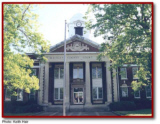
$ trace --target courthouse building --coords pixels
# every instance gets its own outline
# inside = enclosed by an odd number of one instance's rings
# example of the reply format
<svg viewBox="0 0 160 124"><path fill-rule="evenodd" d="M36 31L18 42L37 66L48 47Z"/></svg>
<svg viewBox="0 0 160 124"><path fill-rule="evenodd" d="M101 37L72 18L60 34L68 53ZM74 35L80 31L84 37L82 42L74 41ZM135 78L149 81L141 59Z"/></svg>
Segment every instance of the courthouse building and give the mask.
<svg viewBox="0 0 160 124"><path fill-rule="evenodd" d="M96 58L99 54L100 43L92 41L90 38L90 31L85 30L85 23L83 19L81 14L75 14L71 19L67 25L68 27L68 37L66 40L66 81L65 79L66 101L65 99L67 111L68 110L76 108L81 108L84 110L90 109L98 107L103 109L107 107L110 103L120 101L125 98L129 100L136 99L147 98L151 98L151 90L148 86L144 92L138 91L134 93L131 87L131 82L138 79L135 74L139 67L134 64L130 64L130 66L124 65L124 67L117 69L108 69L112 64L107 56L103 57L101 61ZM27 94L22 91L19 91L19 96L18 94L17 99L22 97L21 101L26 101L31 98L37 99L38 104L43 106L48 107L48 110L57 107L62 108L63 100L63 91L64 63L64 41L50 47L50 51L44 54L47 59L48 59L46 63L40 63L38 59L34 54L27 54L35 61L33 69L35 70L35 74L39 78L39 82L40 88L36 94ZM124 73L119 74L120 71Z"/></svg>

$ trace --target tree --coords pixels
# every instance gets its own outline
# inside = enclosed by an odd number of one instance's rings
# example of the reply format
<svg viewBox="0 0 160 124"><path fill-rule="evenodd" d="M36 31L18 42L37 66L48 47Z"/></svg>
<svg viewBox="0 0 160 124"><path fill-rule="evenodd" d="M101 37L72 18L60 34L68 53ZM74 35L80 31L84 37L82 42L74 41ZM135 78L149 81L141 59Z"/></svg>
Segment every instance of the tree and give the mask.
<svg viewBox="0 0 160 124"><path fill-rule="evenodd" d="M87 28L96 30L94 32L95 37L96 36L103 36L104 40L105 39L109 37L109 34L113 39L107 42L107 41L101 44L101 49L99 50L103 53L101 53L98 58L99 59L104 56L108 56L112 62L112 67L110 68L114 68L116 69L124 64L128 64L128 66L132 63L139 65L139 70L137 73L138 78L139 76L139 81L133 81L132 84L132 88L133 90L137 90L142 87L151 84L151 55L152 51L151 46L151 25L152 17L151 4L96 4L91 4L86 13L85 19L87 19L87 23L86 24ZM93 12L95 18L95 22L89 15Z"/></svg>
<svg viewBox="0 0 160 124"><path fill-rule="evenodd" d="M37 77L33 75L33 71L31 68L33 65L33 60L31 59L25 54L26 50L30 48L31 52L33 52L37 55L38 55L41 60L45 60L44 56L41 54L48 51L49 49L49 45L48 41L45 41L42 35L43 34L38 33L37 15L32 12L33 7L35 7L35 5L21 4L3 4L4 9L3 14L3 55L4 69L3 71L4 75L4 79L3 81L6 88L10 89L12 95L16 95L16 89L24 89L26 93L30 93L30 90L38 90L39 88L39 81Z"/></svg>

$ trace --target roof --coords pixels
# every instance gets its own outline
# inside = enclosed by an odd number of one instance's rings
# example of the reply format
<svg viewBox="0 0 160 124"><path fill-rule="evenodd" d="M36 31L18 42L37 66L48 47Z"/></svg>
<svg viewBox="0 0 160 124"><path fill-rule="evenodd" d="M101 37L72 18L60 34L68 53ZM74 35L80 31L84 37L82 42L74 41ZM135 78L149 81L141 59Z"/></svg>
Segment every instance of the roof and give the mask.
<svg viewBox="0 0 160 124"><path fill-rule="evenodd" d="M76 40L82 42L86 43L94 47L99 49L100 48L100 44L97 43L89 39L79 35L75 34L75 35L67 39L66 40L66 44ZM55 50L63 46L64 46L64 41L61 41L61 42L55 45L50 47L50 52Z"/></svg>

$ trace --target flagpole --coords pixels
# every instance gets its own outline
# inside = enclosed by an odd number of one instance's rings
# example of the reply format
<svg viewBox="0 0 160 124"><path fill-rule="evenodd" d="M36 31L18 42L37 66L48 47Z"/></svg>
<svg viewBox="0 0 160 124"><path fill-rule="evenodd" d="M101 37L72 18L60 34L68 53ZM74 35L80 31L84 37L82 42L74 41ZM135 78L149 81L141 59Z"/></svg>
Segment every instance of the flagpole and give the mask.
<svg viewBox="0 0 160 124"><path fill-rule="evenodd" d="M64 42L64 76L63 89L63 116L66 116L66 104L65 106L66 98L66 86L65 88L66 84L66 25L67 23L65 19L65 29Z"/></svg>

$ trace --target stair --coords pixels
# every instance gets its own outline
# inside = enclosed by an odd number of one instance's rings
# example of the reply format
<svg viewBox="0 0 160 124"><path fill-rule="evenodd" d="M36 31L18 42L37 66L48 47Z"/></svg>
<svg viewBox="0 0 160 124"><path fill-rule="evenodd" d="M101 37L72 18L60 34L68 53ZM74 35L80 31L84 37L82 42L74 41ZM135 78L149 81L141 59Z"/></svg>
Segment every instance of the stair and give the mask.
<svg viewBox="0 0 160 124"><path fill-rule="evenodd" d="M45 111L50 112L63 112L63 106L61 105L55 105L53 106L48 106Z"/></svg>
<svg viewBox="0 0 160 124"><path fill-rule="evenodd" d="M84 110L84 105L70 105L69 110L71 112L83 112Z"/></svg>
<svg viewBox="0 0 160 124"><path fill-rule="evenodd" d="M99 104L95 105L68 105L70 106L66 107L66 111L73 112L103 112L110 111L108 106L104 104ZM51 106L47 106L45 109L45 111L50 112L63 112L63 105L49 105Z"/></svg>

